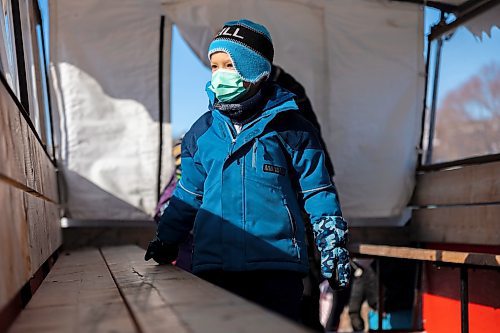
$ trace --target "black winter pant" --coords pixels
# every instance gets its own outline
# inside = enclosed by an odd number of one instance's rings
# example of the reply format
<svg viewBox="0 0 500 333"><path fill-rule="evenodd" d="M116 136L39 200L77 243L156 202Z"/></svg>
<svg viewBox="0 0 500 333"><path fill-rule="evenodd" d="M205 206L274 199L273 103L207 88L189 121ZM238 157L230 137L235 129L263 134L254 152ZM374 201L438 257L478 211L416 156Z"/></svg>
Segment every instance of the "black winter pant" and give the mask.
<svg viewBox="0 0 500 333"><path fill-rule="evenodd" d="M268 270L261 271L236 272L214 271L209 271L196 274L201 278L260 305L291 319L298 322L300 321L300 307L303 288L302 275L296 272Z"/></svg>
<svg viewBox="0 0 500 333"><path fill-rule="evenodd" d="M343 311L344 307L348 304L350 295L350 288L339 290L334 290L333 292L332 307L327 321L324 329L328 332L332 332L337 331L340 322L340 318Z"/></svg>

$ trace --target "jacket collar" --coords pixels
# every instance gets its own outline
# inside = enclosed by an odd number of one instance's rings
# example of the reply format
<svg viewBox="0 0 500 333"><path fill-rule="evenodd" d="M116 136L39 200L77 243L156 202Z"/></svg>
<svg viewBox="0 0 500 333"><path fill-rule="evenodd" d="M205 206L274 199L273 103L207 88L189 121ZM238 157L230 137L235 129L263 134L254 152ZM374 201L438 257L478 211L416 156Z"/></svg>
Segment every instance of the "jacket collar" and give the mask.
<svg viewBox="0 0 500 333"><path fill-rule="evenodd" d="M210 82L207 82L206 91L209 98L209 109L215 118L225 123L224 128L225 130L229 131L230 136L233 140L234 146L232 150L232 154L247 143L252 141L257 137L262 134L265 128L279 113L292 110L298 110L298 107L293 98L295 95L289 91L280 87L279 85L272 83L270 88L273 90L268 101L263 108L262 113L253 120L243 126L240 134L236 136L231 120L214 107L215 95L209 88Z"/></svg>

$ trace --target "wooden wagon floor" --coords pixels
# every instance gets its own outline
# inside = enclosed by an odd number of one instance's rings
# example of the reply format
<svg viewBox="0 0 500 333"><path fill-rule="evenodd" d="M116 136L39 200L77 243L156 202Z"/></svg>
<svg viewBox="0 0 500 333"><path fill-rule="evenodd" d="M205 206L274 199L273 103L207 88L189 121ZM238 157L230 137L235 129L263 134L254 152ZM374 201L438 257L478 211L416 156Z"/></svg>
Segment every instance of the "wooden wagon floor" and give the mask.
<svg viewBox="0 0 500 333"><path fill-rule="evenodd" d="M98 249L88 249L62 254L49 274L30 302L13 324L9 332L172 332L177 333L190 332L307 332L307 330L279 316L173 266L160 266L143 260L144 251L136 246L124 246Z"/></svg>

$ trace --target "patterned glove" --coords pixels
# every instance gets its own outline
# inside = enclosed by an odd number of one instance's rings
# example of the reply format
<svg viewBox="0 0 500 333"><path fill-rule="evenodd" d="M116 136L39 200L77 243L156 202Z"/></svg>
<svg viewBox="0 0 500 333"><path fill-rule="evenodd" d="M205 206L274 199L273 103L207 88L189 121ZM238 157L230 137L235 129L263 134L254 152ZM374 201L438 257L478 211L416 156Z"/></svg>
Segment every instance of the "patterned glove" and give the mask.
<svg viewBox="0 0 500 333"><path fill-rule="evenodd" d="M159 264L170 264L177 258L179 249L177 245L166 244L161 241L157 236L149 243L144 259L147 261L152 258Z"/></svg>
<svg viewBox="0 0 500 333"><path fill-rule="evenodd" d="M336 290L347 287L349 283L351 271L349 261L349 254L346 248L347 238L347 222L340 216L328 216L322 218L312 225L315 236L317 247L321 254L321 271L323 276L327 278L332 288Z"/></svg>
<svg viewBox="0 0 500 333"><path fill-rule="evenodd" d="M338 290L343 289L349 286L350 277L351 273L351 267L349 263L349 255L348 251L344 248L337 247L333 249L334 254L333 256L336 262L332 277L328 279L330 287L334 290Z"/></svg>

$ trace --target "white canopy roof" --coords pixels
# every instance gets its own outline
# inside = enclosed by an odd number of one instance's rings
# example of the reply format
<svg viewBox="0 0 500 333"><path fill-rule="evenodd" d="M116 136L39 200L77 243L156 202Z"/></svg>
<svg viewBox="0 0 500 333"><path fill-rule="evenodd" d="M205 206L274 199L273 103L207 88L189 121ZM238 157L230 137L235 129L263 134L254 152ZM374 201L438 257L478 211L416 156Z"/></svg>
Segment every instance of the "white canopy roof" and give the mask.
<svg viewBox="0 0 500 333"><path fill-rule="evenodd" d="M365 0L267 0L157 1L121 0L51 1L51 52L57 104L60 116L60 155L67 184L68 210L72 217L83 219L141 219L151 214L156 202L156 170L159 162L158 89L158 54L160 14L167 15L167 27L176 23L187 42L202 61L207 62L206 51L211 38L225 21L245 17L266 25L270 30L275 46L275 62L302 83L311 99L336 169L336 181L345 215L351 219L380 218L372 221L396 221L407 205L413 190L421 126L424 83L423 48L423 6L404 2ZM164 159L169 157L170 124L164 124ZM162 169L164 183L169 173L168 166ZM166 48L164 55L168 69L170 51ZM442 1L449 3L458 3L463 1Z"/></svg>

